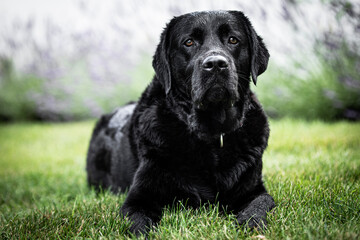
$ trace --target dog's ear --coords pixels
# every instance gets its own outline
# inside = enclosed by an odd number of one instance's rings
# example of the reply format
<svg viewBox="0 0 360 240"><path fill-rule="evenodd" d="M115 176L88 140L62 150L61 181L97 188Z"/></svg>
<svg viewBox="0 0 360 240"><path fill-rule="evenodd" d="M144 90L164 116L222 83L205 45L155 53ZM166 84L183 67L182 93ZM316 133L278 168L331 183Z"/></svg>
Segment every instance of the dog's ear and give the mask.
<svg viewBox="0 0 360 240"><path fill-rule="evenodd" d="M165 27L165 28L162 33L160 38L160 42L157 47L156 51L154 55L152 64L155 71L156 76L160 82L163 86L165 90L166 95L170 92L171 86L171 72L169 60L169 51L168 53L169 45L169 40L170 30L172 23L174 19Z"/></svg>
<svg viewBox="0 0 360 240"><path fill-rule="evenodd" d="M252 79L255 85L256 85L257 81L257 77L264 72L267 68L268 63L270 55L267 49L260 36L258 36L252 26L250 24L249 28L250 28L252 33L249 37L250 41L251 63L251 73Z"/></svg>
<svg viewBox="0 0 360 240"><path fill-rule="evenodd" d="M257 77L265 71L267 67L270 55L261 37L257 35L250 21L242 12L238 11L232 11L232 13L236 15L239 21L243 23L245 30L247 34L250 47L251 67L251 76L254 83L256 86L257 81Z"/></svg>

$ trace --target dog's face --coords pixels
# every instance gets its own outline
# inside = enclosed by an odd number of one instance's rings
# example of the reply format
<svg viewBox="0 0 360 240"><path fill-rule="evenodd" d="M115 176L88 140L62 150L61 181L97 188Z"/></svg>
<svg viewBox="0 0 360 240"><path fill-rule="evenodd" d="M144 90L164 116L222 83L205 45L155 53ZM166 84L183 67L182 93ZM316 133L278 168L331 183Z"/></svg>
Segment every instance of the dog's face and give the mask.
<svg viewBox="0 0 360 240"><path fill-rule="evenodd" d="M244 105L249 93L250 75L256 84L257 76L266 70L269 54L260 37L256 34L249 21L242 12L234 11L218 11L214 12L199 12L183 15L172 19L162 34L160 43L155 54L153 64L157 77L162 84L168 97L180 97L185 99L188 125L190 130L196 129L198 136L205 139L215 137L222 133L228 132L240 127Z"/></svg>

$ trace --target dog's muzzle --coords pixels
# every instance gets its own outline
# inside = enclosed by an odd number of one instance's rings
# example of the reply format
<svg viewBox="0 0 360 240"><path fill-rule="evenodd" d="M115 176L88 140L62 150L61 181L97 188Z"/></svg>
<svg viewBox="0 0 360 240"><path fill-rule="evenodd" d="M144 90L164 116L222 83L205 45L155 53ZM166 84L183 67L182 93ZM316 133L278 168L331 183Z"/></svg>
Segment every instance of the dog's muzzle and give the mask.
<svg viewBox="0 0 360 240"><path fill-rule="evenodd" d="M205 110L211 108L230 108L234 104L236 96L234 96L234 88L231 84L231 80L230 75L231 69L229 61L225 57L221 55L217 54L208 56L203 60L200 66L201 75L201 79L207 79L206 83L202 83L204 87L197 96L195 104L197 109Z"/></svg>

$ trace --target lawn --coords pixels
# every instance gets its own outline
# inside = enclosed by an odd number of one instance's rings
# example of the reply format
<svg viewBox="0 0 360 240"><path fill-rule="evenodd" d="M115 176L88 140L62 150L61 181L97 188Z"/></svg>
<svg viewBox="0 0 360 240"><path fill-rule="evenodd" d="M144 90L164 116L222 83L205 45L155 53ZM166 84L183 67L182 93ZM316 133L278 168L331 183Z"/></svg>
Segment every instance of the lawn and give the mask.
<svg viewBox="0 0 360 240"><path fill-rule="evenodd" d="M277 204L277 208L268 216L269 225L267 231L261 232L239 229L233 224L235 220L234 216L219 213L217 206L205 206L197 210L187 210L180 206L170 209L165 209L163 218L157 228L151 231L149 237L156 239L313 239L360 239L360 123L339 122L335 123L311 122L285 119L271 121L271 136L268 148L264 156L264 179L267 187ZM94 122L87 122L51 124L30 123L0 124L0 239L87 238L126 238L127 222L124 222L116 215L126 195L113 195L106 192L97 196L86 184L85 160L88 143Z"/></svg>

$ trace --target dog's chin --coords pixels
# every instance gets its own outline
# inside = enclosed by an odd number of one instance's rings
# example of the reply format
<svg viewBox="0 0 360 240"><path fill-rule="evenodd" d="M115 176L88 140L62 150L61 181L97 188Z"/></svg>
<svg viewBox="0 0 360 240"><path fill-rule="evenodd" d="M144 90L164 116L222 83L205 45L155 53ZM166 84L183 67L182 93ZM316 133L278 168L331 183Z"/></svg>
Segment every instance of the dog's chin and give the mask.
<svg viewBox="0 0 360 240"><path fill-rule="evenodd" d="M241 127L242 111L234 105L232 106L207 108L206 110L198 108L194 106L191 113L188 117L188 124L190 132L195 135L200 139L204 141L209 142L219 139L220 135L232 132Z"/></svg>

